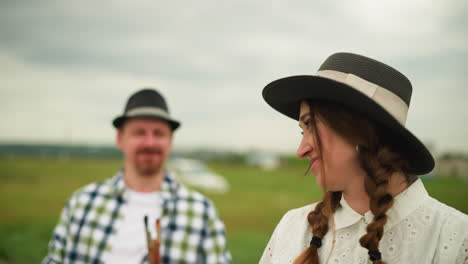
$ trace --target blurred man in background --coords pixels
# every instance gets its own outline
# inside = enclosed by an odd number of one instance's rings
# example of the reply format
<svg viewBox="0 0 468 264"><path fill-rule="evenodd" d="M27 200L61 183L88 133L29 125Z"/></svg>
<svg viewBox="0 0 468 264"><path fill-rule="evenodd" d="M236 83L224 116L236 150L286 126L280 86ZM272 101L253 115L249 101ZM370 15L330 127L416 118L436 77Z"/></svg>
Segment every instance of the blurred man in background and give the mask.
<svg viewBox="0 0 468 264"><path fill-rule="evenodd" d="M74 193L63 210L49 245L49 252L42 263L222 263L231 263L230 255L226 247L224 225L218 216L212 203L199 193L189 190L175 181L168 171L164 171L164 165L170 154L174 132L181 124L171 117L165 100L161 94L152 89L143 89L132 95L128 100L123 115L114 119L113 124L117 130L116 141L117 147L122 151L124 158L124 167L112 178L85 186ZM154 249L157 242L157 258L154 252L148 253Z"/></svg>

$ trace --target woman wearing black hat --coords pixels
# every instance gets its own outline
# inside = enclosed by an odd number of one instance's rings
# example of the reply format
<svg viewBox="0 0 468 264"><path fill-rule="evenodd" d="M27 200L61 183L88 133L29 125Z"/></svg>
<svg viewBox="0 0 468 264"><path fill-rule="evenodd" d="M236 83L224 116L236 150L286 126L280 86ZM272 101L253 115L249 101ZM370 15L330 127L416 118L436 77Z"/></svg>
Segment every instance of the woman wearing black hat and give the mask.
<svg viewBox="0 0 468 264"><path fill-rule="evenodd" d="M412 92L411 84L405 76L396 70L376 60L350 53L336 53L329 57L322 65L316 75L294 76L277 80L267 85L263 91L263 97L270 106L285 115L298 121L304 135L297 151L298 157L310 159L310 170L316 177L316 181L326 193L320 202L290 211L284 216L276 228L259 263L468 263L468 216L430 197L417 176L431 171L434 166L433 157L424 145L404 126Z"/></svg>

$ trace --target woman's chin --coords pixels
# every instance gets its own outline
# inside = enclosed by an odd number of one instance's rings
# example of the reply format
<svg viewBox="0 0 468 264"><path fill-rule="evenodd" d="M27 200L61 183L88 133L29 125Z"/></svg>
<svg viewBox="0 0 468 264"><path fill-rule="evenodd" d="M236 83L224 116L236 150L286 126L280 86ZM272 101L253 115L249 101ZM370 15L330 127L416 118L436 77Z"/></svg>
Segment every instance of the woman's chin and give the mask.
<svg viewBox="0 0 468 264"><path fill-rule="evenodd" d="M325 187L321 178L320 175L313 174L315 177L316 184L322 189L325 190Z"/></svg>

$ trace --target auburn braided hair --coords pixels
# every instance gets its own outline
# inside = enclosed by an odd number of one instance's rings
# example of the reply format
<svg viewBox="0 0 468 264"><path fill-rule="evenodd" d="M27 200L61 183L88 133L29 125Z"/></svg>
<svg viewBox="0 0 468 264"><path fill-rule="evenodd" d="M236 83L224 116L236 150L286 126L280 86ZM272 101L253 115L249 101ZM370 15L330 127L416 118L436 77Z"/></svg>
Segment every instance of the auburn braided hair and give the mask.
<svg viewBox="0 0 468 264"><path fill-rule="evenodd" d="M318 153L322 152L322 144L315 120L318 116L334 131L354 145L358 146L358 157L362 168L367 174L365 181L365 189L370 199L370 209L374 216L374 220L367 226L367 233L359 239L360 244L371 252L379 253L379 244L384 232L384 226L387 221L386 213L393 204L393 198L389 191L389 181L392 174L396 172L404 172L409 183L412 179L406 173L408 165L399 145L392 138L386 130L366 117L344 106L334 103L321 101L308 102L310 109L312 123L311 127L316 143ZM323 198L308 215L308 221L313 231L313 236L323 239L329 228L329 220L338 207L342 195L341 192L334 192L326 191ZM295 259L294 264L319 264L318 249L316 245L312 244ZM373 264L386 264L382 259L376 259Z"/></svg>

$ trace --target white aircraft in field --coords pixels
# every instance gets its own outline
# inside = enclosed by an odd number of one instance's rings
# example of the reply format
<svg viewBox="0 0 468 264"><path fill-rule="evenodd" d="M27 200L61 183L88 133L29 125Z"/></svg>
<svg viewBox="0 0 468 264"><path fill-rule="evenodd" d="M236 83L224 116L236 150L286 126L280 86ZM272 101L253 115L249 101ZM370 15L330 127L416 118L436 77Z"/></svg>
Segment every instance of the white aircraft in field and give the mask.
<svg viewBox="0 0 468 264"><path fill-rule="evenodd" d="M226 179L222 176L215 173L209 169L200 161L192 159L179 158L169 159L168 168L179 181L188 186L190 186L196 189L204 190L208 192L219 193L225 193L229 191L229 184Z"/></svg>

